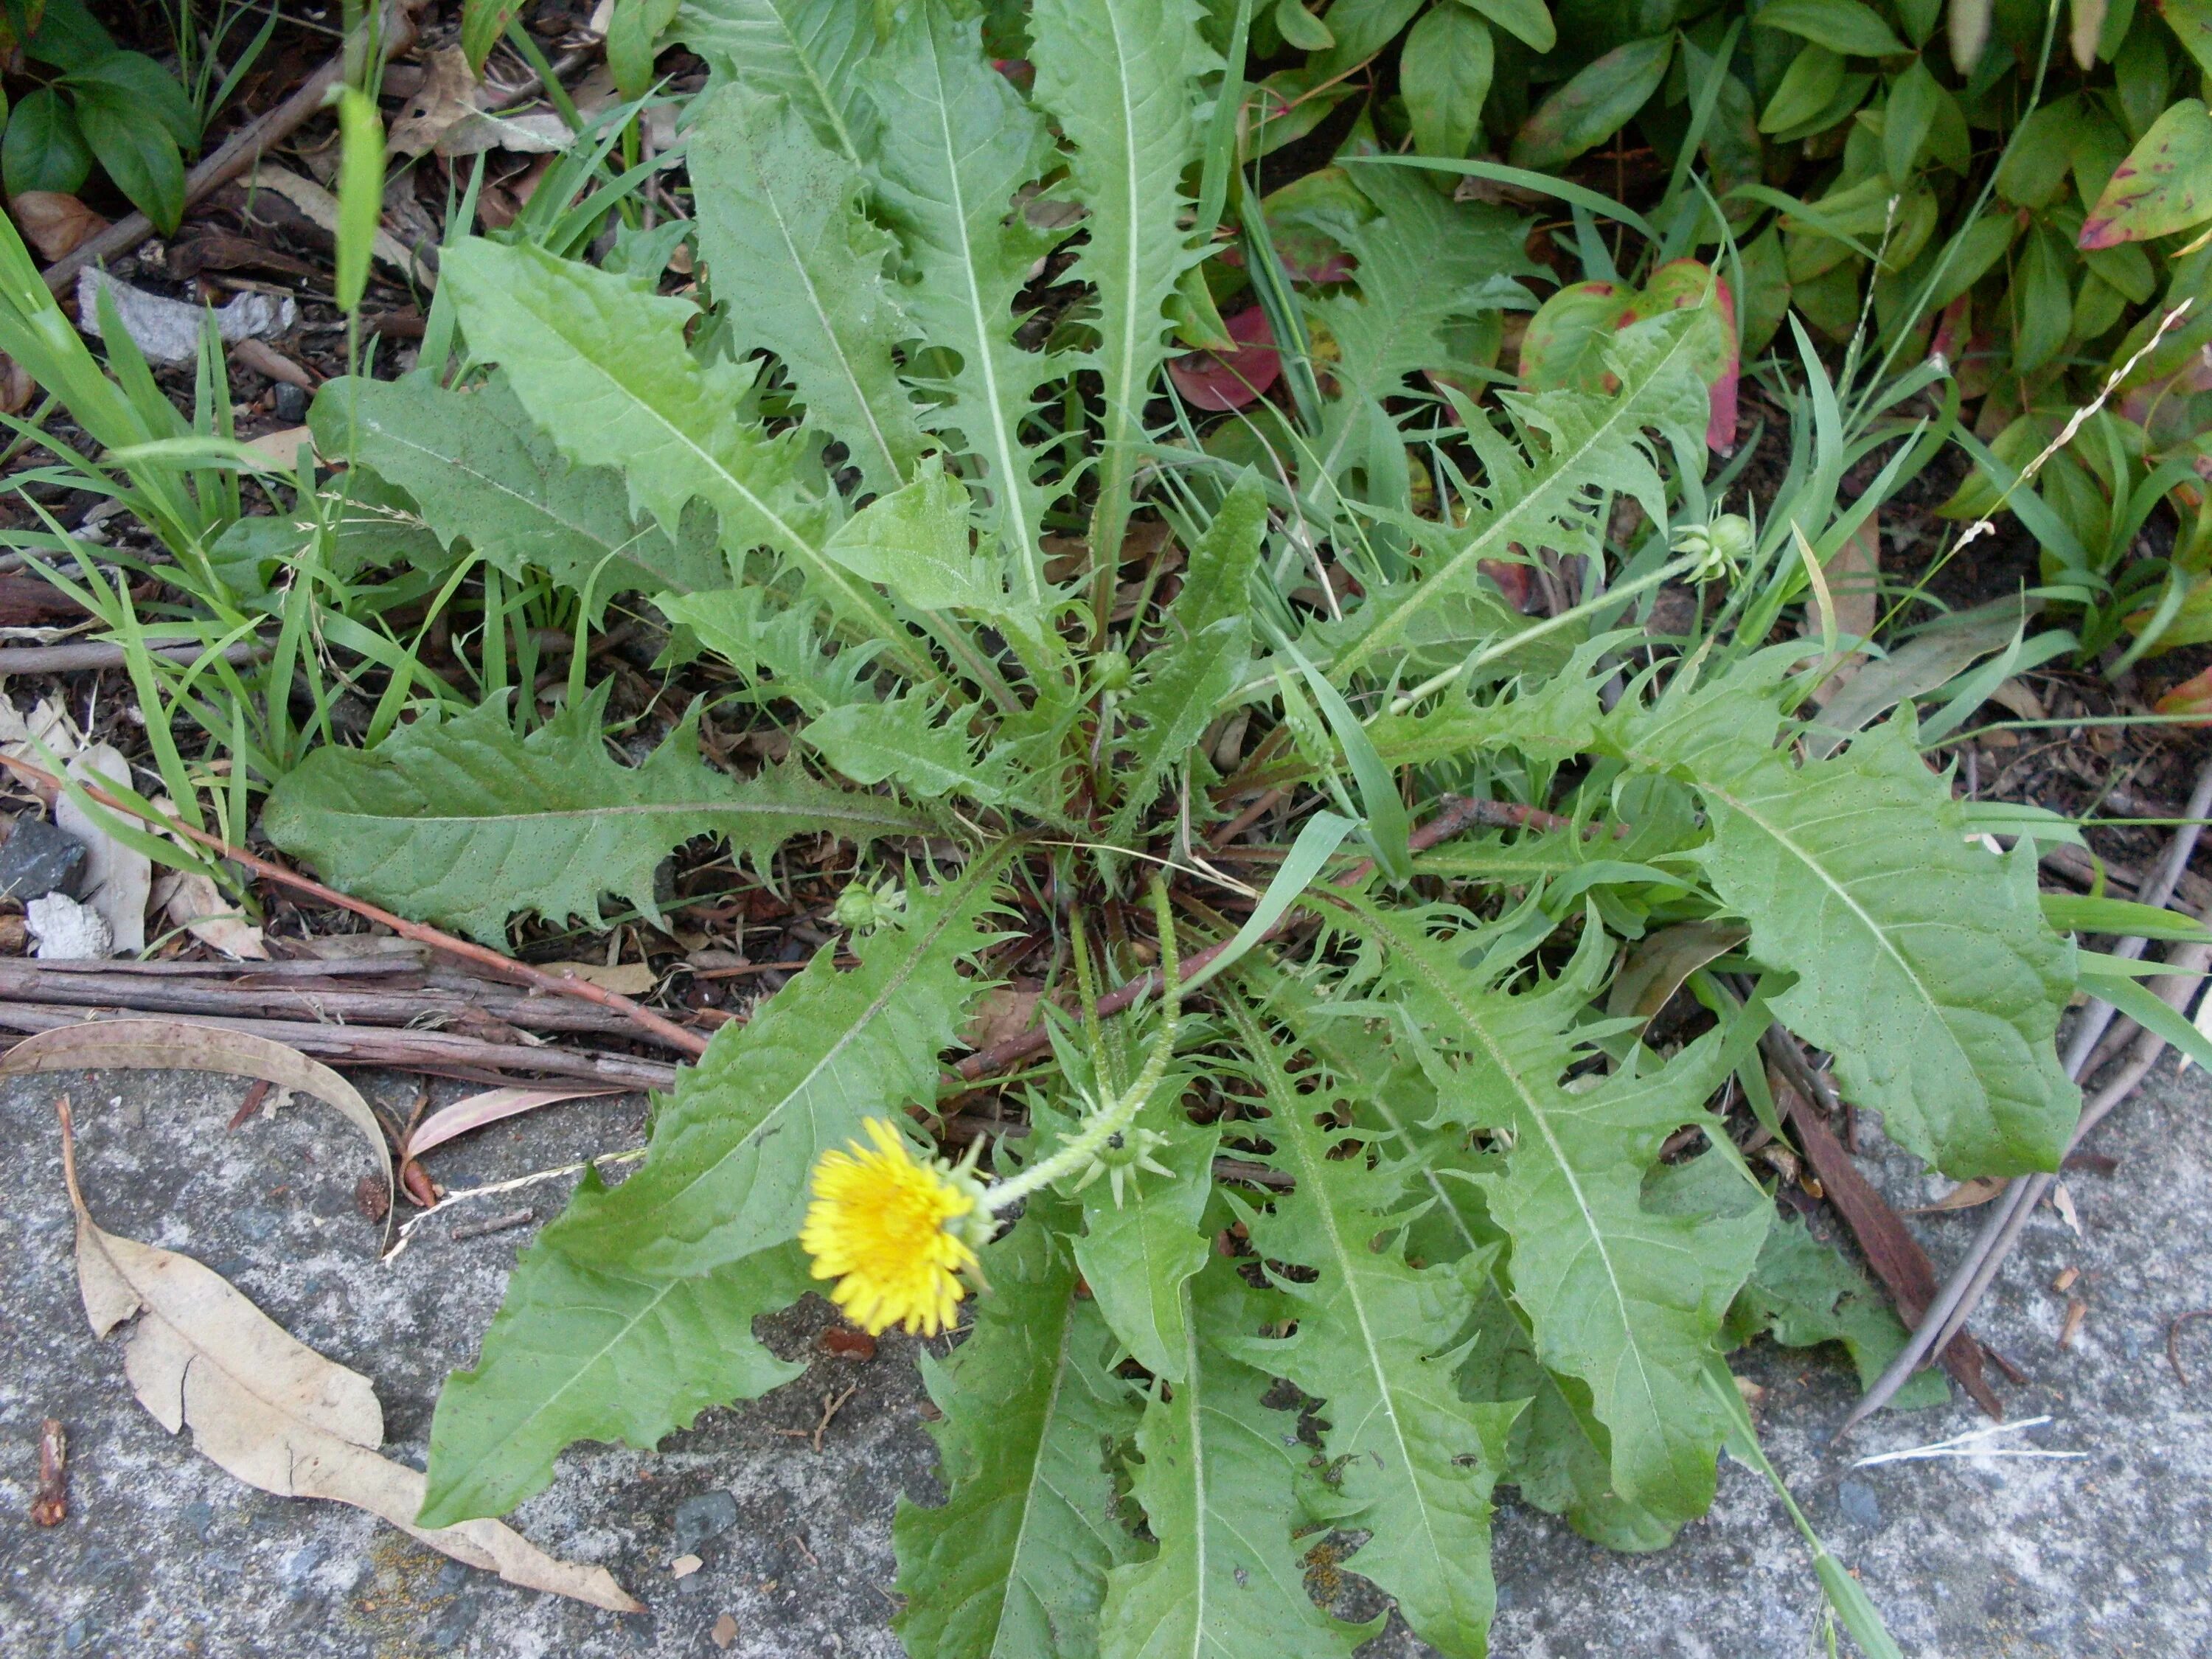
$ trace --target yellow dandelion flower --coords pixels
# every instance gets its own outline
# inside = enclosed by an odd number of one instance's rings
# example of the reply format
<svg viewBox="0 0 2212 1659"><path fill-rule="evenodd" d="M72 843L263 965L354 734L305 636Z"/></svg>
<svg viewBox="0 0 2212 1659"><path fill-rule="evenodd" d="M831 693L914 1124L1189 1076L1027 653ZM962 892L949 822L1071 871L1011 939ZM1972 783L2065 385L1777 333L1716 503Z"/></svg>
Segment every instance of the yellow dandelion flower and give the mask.
<svg viewBox="0 0 2212 1659"><path fill-rule="evenodd" d="M975 1188L937 1164L919 1162L893 1125L872 1117L864 1125L873 1150L850 1142L851 1152L833 1150L823 1155L812 1176L812 1199L799 1236L816 1279L836 1279L832 1298L861 1328L878 1335L896 1322L910 1333L934 1335L954 1324L965 1288L957 1274L978 1265L962 1221L978 1209Z"/></svg>

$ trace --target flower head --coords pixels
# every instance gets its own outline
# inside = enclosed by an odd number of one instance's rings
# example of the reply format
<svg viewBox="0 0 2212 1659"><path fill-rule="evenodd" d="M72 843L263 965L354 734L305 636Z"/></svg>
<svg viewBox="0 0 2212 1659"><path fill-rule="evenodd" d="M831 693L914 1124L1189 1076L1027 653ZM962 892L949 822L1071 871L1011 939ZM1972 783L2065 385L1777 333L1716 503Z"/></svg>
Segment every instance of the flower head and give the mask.
<svg viewBox="0 0 2212 1659"><path fill-rule="evenodd" d="M954 1324L965 1287L957 1275L978 1266L974 1243L977 1221L988 1223L974 1180L935 1161L919 1161L891 1123L873 1117L864 1125L873 1150L850 1142L850 1151L830 1150L817 1163L811 1185L814 1195L799 1234L816 1279L836 1279L832 1298L861 1328L876 1335L896 1322L911 1333L934 1335Z"/></svg>

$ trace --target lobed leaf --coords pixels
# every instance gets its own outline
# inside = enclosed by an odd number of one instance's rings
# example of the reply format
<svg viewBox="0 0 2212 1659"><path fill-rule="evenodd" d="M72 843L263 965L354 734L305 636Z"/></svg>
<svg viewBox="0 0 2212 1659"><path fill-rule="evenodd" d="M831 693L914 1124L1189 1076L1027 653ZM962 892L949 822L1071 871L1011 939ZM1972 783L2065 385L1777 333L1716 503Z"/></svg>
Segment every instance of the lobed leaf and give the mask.
<svg viewBox="0 0 2212 1659"><path fill-rule="evenodd" d="M1443 1655L1482 1659L1496 1600L1489 1562L1491 1495L1520 1404L1474 1403L1459 1393L1454 1350L1475 1310L1465 1280L1449 1267L1413 1267L1391 1235L1401 1231L1413 1207L1403 1172L1388 1164L1370 1168L1367 1140L1331 1126L1346 1090L1360 1083L1300 1073L1250 1005L1232 1000L1229 1010L1267 1111L1268 1163L1295 1179L1293 1190L1251 1223L1252 1240L1264 1260L1300 1263L1316 1271L1311 1280L1276 1278L1297 1310L1296 1337L1249 1350L1325 1403L1324 1449L1336 1465L1346 1516L1371 1533L1349 1565L1395 1599L1413 1632Z"/></svg>
<svg viewBox="0 0 2212 1659"><path fill-rule="evenodd" d="M523 405L572 461L619 469L629 484L633 506L678 526L689 501L702 498L720 515L726 548L736 553L763 544L796 562L837 612L884 644L908 672L927 684L942 678L933 661L893 615L881 596L823 556L832 504L806 494L795 481L796 441L791 434L771 436L740 412L757 370L723 361L701 362L690 353L684 330L699 313L687 301L658 297L623 276L556 258L534 246L496 245L471 238L447 250L441 271L473 352L501 364Z"/></svg>
<svg viewBox="0 0 2212 1659"><path fill-rule="evenodd" d="M2032 851L1999 858L1967 837L1960 809L1918 754L1907 716L1858 737L1841 756L1797 764L1775 746L1772 698L1752 686L1723 687L1626 720L1614 744L1632 763L1665 770L1696 787L1711 819L1712 840L1699 859L1722 902L1752 926L1751 951L1762 962L1796 975L1796 985L1771 999L1777 1016L1800 1035L1833 1053L1845 1097L1881 1112L1887 1133L1954 1177L2055 1169L2078 1112L2079 1091L2063 1073L2054 1048L2057 1023L2075 986L2072 945L2053 933L2039 911Z"/></svg>
<svg viewBox="0 0 2212 1659"><path fill-rule="evenodd" d="M1088 210L1085 242L1069 275L1096 288L1098 343L1085 360L1102 377L1103 409L1098 503L1091 538L1096 557L1115 557L1127 520L1129 486L1146 438L1142 410L1167 350L1169 301L1184 272L1205 256L1191 247L1180 217L1191 205L1181 185L1199 143L1194 109L1196 76L1218 64L1199 35L1203 8L1194 0L1036 0L1027 17L1036 75L1035 95L1073 146L1070 170L1074 195Z"/></svg>
<svg viewBox="0 0 2212 1659"><path fill-rule="evenodd" d="M908 476L926 442L893 356L902 325L884 273L892 240L860 212L861 172L851 160L824 146L793 104L739 82L713 93L695 107L687 161L696 194L701 249L715 289L742 337L769 348L782 360L812 421L843 442L866 488L882 494L896 489Z"/></svg>
<svg viewBox="0 0 2212 1659"><path fill-rule="evenodd" d="M672 537L656 524L635 520L622 478L605 468L570 465L531 419L501 376L495 375L471 392L453 392L412 377L387 382L347 377L328 382L319 392L309 416L319 453L366 465L411 495L440 543L448 550L463 539L501 571L519 579L526 565L541 568L573 592L590 587L597 603L623 591L689 592L723 588L730 580L727 562L695 523Z"/></svg>
<svg viewBox="0 0 2212 1659"><path fill-rule="evenodd" d="M983 1270L993 1289L977 1302L974 1331L945 1364L923 1358L924 1377L942 1418L931 1425L948 1501L933 1509L902 1498L892 1531L907 1606L893 1622L911 1659L1073 1659L1098 1652L1097 1614L1110 1569L1133 1558L1137 1546L1120 1523L1106 1449L1133 1429L1137 1413L1128 1388L1110 1370L1113 1344L1097 1304L1078 1293L1076 1267L1054 1229L1069 1219L1058 1204L1036 1202L1012 1233L983 1253Z"/></svg>
<svg viewBox="0 0 2212 1659"><path fill-rule="evenodd" d="M1479 1176L1491 1218L1512 1243L1509 1276L1514 1300L1529 1319L1535 1352L1547 1369L1581 1380L1609 1437L1613 1489L1632 1504L1677 1522L1703 1512L1713 1497L1716 1454L1723 1429L1698 1381L1730 1300L1750 1271L1766 1227L1765 1214L1698 1218L1653 1213L1642 1202L1642 1181L1668 1133L1702 1117L1704 1100L1728 1071L1715 1033L1647 1075L1624 1069L1593 1086L1566 1087L1565 1073L1575 1055L1574 1019L1601 982L1607 953L1602 930L1589 918L1575 958L1559 977L1510 994L1466 965L1471 927L1446 911L1387 910L1355 898L1353 927L1378 955L1382 980L1425 1037L1424 1060L1438 1096L1438 1123L1511 1132L1513 1144L1502 1172Z"/></svg>
<svg viewBox="0 0 2212 1659"><path fill-rule="evenodd" d="M914 279L899 295L916 337L956 359L940 380L926 383L945 400L927 421L933 430L955 433L980 463L988 503L982 521L1017 556L1023 598L1034 606L1046 600L1040 539L1049 492L1033 476L1042 446L1027 441L1021 432L1044 382L1067 372L1064 361L1022 350L1014 343L1014 302L1034 263L1055 245L1060 234L1037 231L1016 208L1015 192L1035 181L1050 163L1043 121L982 55L979 18L957 18L949 0L917 0L900 12L886 40L867 58L860 79L882 124L876 179L878 206L901 238Z"/></svg>
<svg viewBox="0 0 2212 1659"><path fill-rule="evenodd" d="M602 736L606 685L522 738L516 738L502 698L446 719L434 708L368 750L320 747L276 785L263 811L262 830L275 845L313 864L331 883L413 918L454 927L500 946L510 916L529 911L556 921L580 916L599 926L601 895L612 892L657 920L654 869L672 849L696 835L717 835L758 864L788 838L828 831L862 844L886 835L928 834L931 821L890 799L836 790L790 765L741 780L708 767L698 759L695 714L639 767L623 767L608 756Z"/></svg>
<svg viewBox="0 0 2212 1659"><path fill-rule="evenodd" d="M871 154L872 113L858 87L858 70L876 43L876 21L869 9L842 0L680 0L674 27L674 36L706 60L717 80L736 80L757 91L782 96L802 117L825 146L856 167L866 167Z"/></svg>
<svg viewBox="0 0 2212 1659"><path fill-rule="evenodd" d="M1222 1337L1257 1324L1244 1309L1249 1294L1220 1262L1193 1280L1182 1380L1147 1400L1135 1439L1139 1455L1132 1490L1158 1547L1152 1557L1114 1569L1099 1620L1101 1659L1345 1659L1381 1626L1351 1626L1325 1614L1309 1597L1291 1534L1297 1510L1293 1486L1304 1460L1292 1418L1264 1404L1273 1380L1236 1357Z"/></svg>

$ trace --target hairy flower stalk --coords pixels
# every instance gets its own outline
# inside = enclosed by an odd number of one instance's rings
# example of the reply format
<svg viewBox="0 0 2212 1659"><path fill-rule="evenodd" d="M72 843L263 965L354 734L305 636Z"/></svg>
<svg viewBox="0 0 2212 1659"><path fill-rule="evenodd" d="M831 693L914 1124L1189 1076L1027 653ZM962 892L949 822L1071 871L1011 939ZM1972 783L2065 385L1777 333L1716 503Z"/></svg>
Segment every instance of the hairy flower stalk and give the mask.
<svg viewBox="0 0 2212 1659"><path fill-rule="evenodd" d="M1127 1088L1091 1111L1079 1132L1054 1153L987 1188L972 1171L980 1141L959 1164L917 1158L893 1123L873 1117L864 1125L872 1147L829 1151L817 1162L811 1184L814 1196L799 1233L816 1279L836 1279L831 1297L857 1325L876 1335L896 1323L910 1333L933 1335L952 1326L967 1287L963 1277L979 1273L978 1249L992 1236L997 1215L1039 1189L1073 1175L1081 1187L1104 1171L1111 1176L1118 1204L1122 1183L1134 1168L1161 1170L1147 1156L1159 1139L1135 1127L1135 1119L1164 1079L1176 1047L1181 988L1178 954L1164 886L1156 880L1152 890L1162 951L1163 1018L1139 1073Z"/></svg>

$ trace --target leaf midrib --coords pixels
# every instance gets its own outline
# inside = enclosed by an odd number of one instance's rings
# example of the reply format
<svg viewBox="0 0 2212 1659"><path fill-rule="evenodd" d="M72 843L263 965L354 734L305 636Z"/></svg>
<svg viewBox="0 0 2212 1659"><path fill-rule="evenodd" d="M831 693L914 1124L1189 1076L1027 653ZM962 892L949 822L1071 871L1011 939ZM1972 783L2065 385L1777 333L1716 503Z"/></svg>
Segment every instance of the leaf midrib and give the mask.
<svg viewBox="0 0 2212 1659"><path fill-rule="evenodd" d="M1661 1408L1629 1310L1627 1298L1603 1231L1574 1168L1518 1066L1511 1065L1474 1011L1431 967L1422 952L1408 948L1401 939L1400 954L1455 1013L1499 1073L1510 1081L1521 1103L1523 1114L1537 1131L1571 1194L1597 1256L1604 1267L1618 1312L1624 1349L1633 1358L1638 1382L1652 1420L1660 1420ZM1363 907L1363 913L1386 932L1391 931L1389 921L1373 909Z"/></svg>

